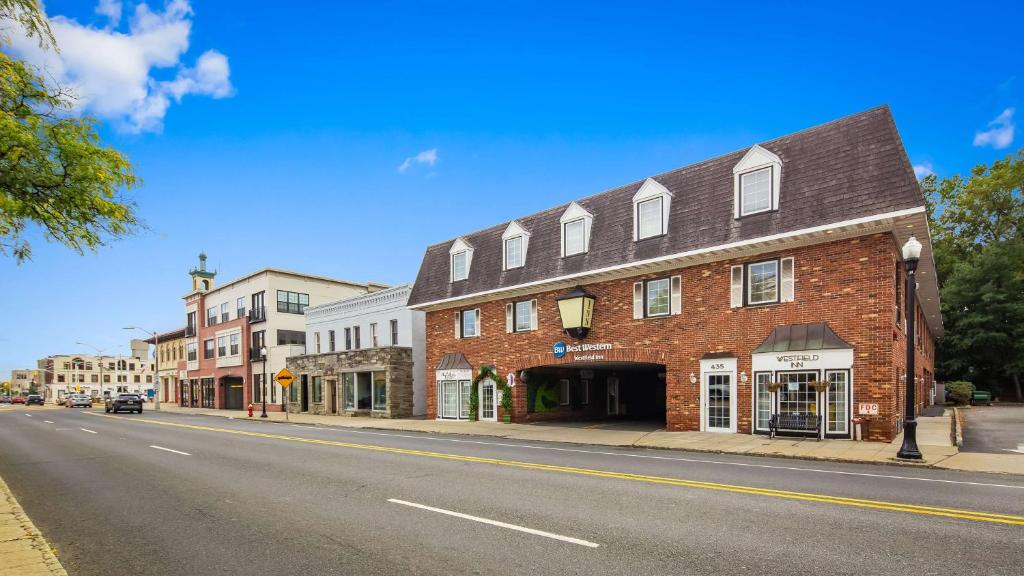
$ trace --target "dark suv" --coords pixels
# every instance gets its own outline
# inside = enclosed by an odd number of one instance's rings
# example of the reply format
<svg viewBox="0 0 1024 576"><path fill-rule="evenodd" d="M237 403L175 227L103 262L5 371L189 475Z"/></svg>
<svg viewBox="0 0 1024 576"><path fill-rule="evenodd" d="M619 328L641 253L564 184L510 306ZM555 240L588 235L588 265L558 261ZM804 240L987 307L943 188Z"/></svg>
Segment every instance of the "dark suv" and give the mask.
<svg viewBox="0 0 1024 576"><path fill-rule="evenodd" d="M28 394L26 401L26 405L37 405L42 406L44 405L44 401L41 395L37 394Z"/></svg>
<svg viewBox="0 0 1024 576"><path fill-rule="evenodd" d="M110 397L106 400L105 407L105 412L109 413L112 412L117 413L123 410L134 412L141 414L143 410L141 398L136 394L126 394L122 393L114 397Z"/></svg>

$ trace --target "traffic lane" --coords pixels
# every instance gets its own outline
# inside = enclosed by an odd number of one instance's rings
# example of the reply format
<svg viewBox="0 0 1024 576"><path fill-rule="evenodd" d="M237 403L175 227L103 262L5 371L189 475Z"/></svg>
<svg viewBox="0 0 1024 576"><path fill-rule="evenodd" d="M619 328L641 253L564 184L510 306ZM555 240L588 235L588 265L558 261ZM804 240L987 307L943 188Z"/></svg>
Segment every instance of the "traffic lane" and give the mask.
<svg viewBox="0 0 1024 576"><path fill-rule="evenodd" d="M395 566L406 558L421 572L460 572L488 568L503 571L510 566L545 573L576 571L677 573L681 565L696 573L736 572L736 561L753 571L787 566L843 573L853 571L841 559L873 554L914 555L912 538L956 538L962 528L949 520L893 518L867 513L850 515L809 504L798 505L710 493L701 494L656 485L637 488L615 481L446 461L424 463L413 458L278 440L190 430L172 436L179 442L206 446L202 465L177 466L172 469L180 478L173 486L188 485L203 495L231 486L230 497L203 504L207 516L217 520L227 515L256 537L264 536L233 503L260 501L259 516L293 533L306 554L310 541L335 542L338 534L356 535L349 551ZM494 529L389 505L388 498L398 498L600 542L598 555L575 549L547 551L552 542L536 543L536 537ZM971 541L953 557L942 556L943 549L931 550L921 570L939 568L937 561L959 566L959 560L982 561L972 550L1002 551L1005 533L986 527L973 532L985 541ZM122 419L91 417L104 422L95 426L100 435L132 434ZM266 566L292 570L287 553L271 545ZM131 443L113 443L126 448L170 436L139 427L146 435ZM779 552L777 538L765 537L765 523L770 517L773 531L794 544ZM400 550L397 561L390 560L393 551L366 544L382 536ZM857 570L886 568L889 563L857 561ZM841 542L842 553L821 560L822 550ZM889 522L911 541L891 542ZM332 561L312 552L309 566ZM844 534L853 528L859 536L846 542ZM172 499L188 501L191 490ZM295 526L296 518L310 523L310 527Z"/></svg>
<svg viewBox="0 0 1024 576"><path fill-rule="evenodd" d="M1024 449L1024 405L997 405L990 406L975 406L962 410L966 420L964 426L962 451L1004 454L1013 454Z"/></svg>
<svg viewBox="0 0 1024 576"><path fill-rule="evenodd" d="M820 494L1024 515L1024 481L1016 477L888 466L842 464L756 457L736 457L657 450L608 448L509 441L494 438L460 437L370 431L298 425L294 426L215 417L163 414L144 418L180 424L336 441L490 458L494 457L522 461L679 478L701 482L714 482Z"/></svg>
<svg viewBox="0 0 1024 576"><path fill-rule="evenodd" d="M880 570L890 567L891 557L915 556L920 550L914 542L924 537L941 545L923 547L922 573L967 561L962 567L970 574L970 566L995 566L976 550L999 551L1003 558L1014 558L1020 527L966 528L954 520L897 516L873 511L847 512L814 504L713 493L705 495L653 484L634 489L616 481L443 461L424 464L393 455L340 449L341 458L329 453L333 447L259 438L244 437L229 450L210 457L249 478L261 477L261 464L246 470L247 452L263 449L263 455L310 480L314 486L339 486L345 497L372 495L368 503L385 515L403 516L401 512L390 512L385 499L396 498L592 540L654 573L670 573L688 558L700 557L709 573L727 571L739 555L747 566L757 569L785 566L822 569L821 551L842 541L843 554L825 563L829 571ZM443 529L457 542L486 530L426 513L424 520ZM325 496L314 491L296 493L291 501L309 514L326 513L325 522L335 513L331 507L322 508ZM419 529L407 532L402 525L388 529L402 542L415 542L417 546L438 546L433 533L423 539ZM473 543L472 550L534 571L552 567L522 562L522 558L501 556L483 543ZM765 524L787 541L801 543L779 552L776 539L765 537ZM517 535L498 535L504 541L516 541L527 547L530 539ZM944 542L961 537L966 529L976 538L950 546ZM589 565L592 556L575 557L568 566ZM722 540L711 545L705 540L709 530ZM611 558L601 558L591 569L600 571ZM617 567L626 573L637 568L636 564ZM425 515L414 510L409 523ZM858 534L852 541L845 533L852 530ZM847 566L841 559L857 561ZM220 442L206 441L212 447Z"/></svg>

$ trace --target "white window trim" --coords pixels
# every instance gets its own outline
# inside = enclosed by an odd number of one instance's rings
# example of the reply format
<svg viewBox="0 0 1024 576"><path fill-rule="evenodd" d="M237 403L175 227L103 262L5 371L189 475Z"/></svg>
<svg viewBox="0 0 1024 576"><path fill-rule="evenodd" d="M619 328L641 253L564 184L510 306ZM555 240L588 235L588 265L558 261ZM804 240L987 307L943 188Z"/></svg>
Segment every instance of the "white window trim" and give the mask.
<svg viewBox="0 0 1024 576"><path fill-rule="evenodd" d="M470 244L460 237L454 241L449 251L450 256L449 260L450 274L450 282L462 281L468 279L470 273L473 253L474 249ZM454 262L455 256L464 252L466 256L465 277L461 278L455 278L455 271Z"/></svg>
<svg viewBox="0 0 1024 576"><path fill-rule="evenodd" d="M524 267L527 255L530 233L525 230L517 221L512 221L506 229L502 236L502 258L503 270L508 270ZM507 251L507 242L518 237L521 238L521 258L520 263L516 266L508 266Z"/></svg>
<svg viewBox="0 0 1024 576"><path fill-rule="evenodd" d="M779 198L782 169L782 161L778 156L758 145L754 145L733 168L734 178L734 219L777 210L779 209ZM769 208L756 212L744 213L742 209L742 176L766 168L771 168L772 177L770 182L771 188Z"/></svg>
<svg viewBox="0 0 1024 576"><path fill-rule="evenodd" d="M668 233L669 225L669 216L673 194L664 186L652 178L647 178L640 188L634 195L632 199L633 205L633 240L637 241L664 235ZM661 230L659 234L655 234L641 238L639 226L639 205L644 202L655 199L660 197L662 200L662 209Z"/></svg>
<svg viewBox="0 0 1024 576"><path fill-rule="evenodd" d="M585 253L589 252L590 244L590 237L593 219L593 215L577 203L573 201L562 215L560 219L561 255L563 258ZM566 245L565 230L566 224L580 220L583 219L583 248L582 252L576 252L569 254L566 251Z"/></svg>
<svg viewBox="0 0 1024 576"><path fill-rule="evenodd" d="M519 333L537 330L537 299L510 302L506 304L506 333ZM529 325L524 328L519 328L517 309L519 304L525 304L529 306L530 310L530 314Z"/></svg>
<svg viewBox="0 0 1024 576"><path fill-rule="evenodd" d="M671 297L671 288L672 282L670 277L660 277L646 280L643 283L643 310L645 318L655 318L668 316L672 314ZM653 282L667 282L668 298L668 310L663 313L652 314L650 311L649 286Z"/></svg>

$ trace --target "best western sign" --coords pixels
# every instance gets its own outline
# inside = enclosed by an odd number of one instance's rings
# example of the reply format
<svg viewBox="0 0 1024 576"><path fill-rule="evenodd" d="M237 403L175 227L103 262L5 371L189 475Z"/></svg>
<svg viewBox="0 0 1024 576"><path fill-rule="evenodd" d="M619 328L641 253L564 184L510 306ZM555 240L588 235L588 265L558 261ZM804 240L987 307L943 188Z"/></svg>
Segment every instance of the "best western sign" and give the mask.
<svg viewBox="0 0 1024 576"><path fill-rule="evenodd" d="M610 343L593 343L567 344L563 341L559 341L554 344L552 348L553 355L557 358L561 359L568 353L575 354L572 359L576 361L591 360L604 360L604 354L585 354L587 353L611 350L614 346Z"/></svg>

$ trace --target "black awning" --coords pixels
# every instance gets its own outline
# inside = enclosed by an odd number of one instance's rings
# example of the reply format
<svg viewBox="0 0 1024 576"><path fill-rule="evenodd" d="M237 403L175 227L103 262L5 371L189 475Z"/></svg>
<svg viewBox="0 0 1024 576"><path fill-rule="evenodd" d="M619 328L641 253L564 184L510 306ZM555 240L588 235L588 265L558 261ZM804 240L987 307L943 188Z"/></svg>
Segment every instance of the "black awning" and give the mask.
<svg viewBox="0 0 1024 576"><path fill-rule="evenodd" d="M461 369L472 370L471 366L463 353L445 353L436 369L439 370L454 370Z"/></svg>
<svg viewBox="0 0 1024 576"><path fill-rule="evenodd" d="M834 349L850 349L854 348L840 337L825 323L810 323L804 324L787 325L776 327L770 334L752 353L769 353Z"/></svg>

